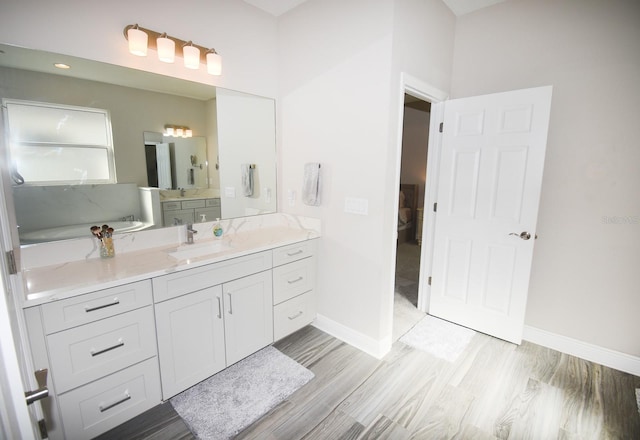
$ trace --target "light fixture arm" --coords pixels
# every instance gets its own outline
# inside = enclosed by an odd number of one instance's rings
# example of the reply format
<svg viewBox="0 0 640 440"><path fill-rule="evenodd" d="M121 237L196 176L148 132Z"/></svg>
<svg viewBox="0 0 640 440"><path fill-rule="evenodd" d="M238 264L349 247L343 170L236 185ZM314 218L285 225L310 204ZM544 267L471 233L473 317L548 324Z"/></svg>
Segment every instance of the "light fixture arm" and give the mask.
<svg viewBox="0 0 640 440"><path fill-rule="evenodd" d="M141 27L136 24L128 25L124 28L124 36L128 41L128 30L133 28L138 29L144 32L149 36L148 41L148 47L157 51L156 39L159 37L169 38L175 42L175 46L176 56L184 58L183 50L183 46L188 45L196 47L200 50L200 62L205 64L207 63L206 54L209 53L218 53L212 48L210 49L193 43L189 41L182 40L168 35L165 33L161 33Z"/></svg>

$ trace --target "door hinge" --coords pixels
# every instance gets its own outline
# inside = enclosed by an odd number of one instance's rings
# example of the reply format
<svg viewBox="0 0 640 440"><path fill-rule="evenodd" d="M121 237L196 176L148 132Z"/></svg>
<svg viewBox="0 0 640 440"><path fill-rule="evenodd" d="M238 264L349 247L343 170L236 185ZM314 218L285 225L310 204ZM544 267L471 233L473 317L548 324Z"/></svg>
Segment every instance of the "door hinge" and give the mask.
<svg viewBox="0 0 640 440"><path fill-rule="evenodd" d="M443 125L444 125L442 121L439 125L439 132L442 133L443 133Z"/></svg>
<svg viewBox="0 0 640 440"><path fill-rule="evenodd" d="M437 202L435 202L433 206L433 212L437 212Z"/></svg>
<svg viewBox="0 0 640 440"><path fill-rule="evenodd" d="M14 251L12 250L6 252L6 257L7 267L10 274L13 275L17 274L17 269Z"/></svg>
<svg viewBox="0 0 640 440"><path fill-rule="evenodd" d="M38 425L40 433L42 439L47 439L48 437L48 432L45 421L46 420L42 419L38 421Z"/></svg>
<svg viewBox="0 0 640 440"><path fill-rule="evenodd" d="M428 285L431 286L432 282L432 276L429 276L428 279Z"/></svg>

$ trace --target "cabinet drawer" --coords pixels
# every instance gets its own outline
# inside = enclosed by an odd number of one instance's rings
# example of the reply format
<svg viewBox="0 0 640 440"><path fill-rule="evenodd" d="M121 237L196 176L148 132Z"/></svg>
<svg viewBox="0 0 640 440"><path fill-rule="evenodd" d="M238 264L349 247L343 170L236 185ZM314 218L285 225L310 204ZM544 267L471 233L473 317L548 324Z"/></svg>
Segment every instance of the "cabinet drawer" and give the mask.
<svg viewBox="0 0 640 440"><path fill-rule="evenodd" d="M274 304L278 304L303 293L313 289L315 282L315 257L311 257L273 268L273 286Z"/></svg>
<svg viewBox="0 0 640 440"><path fill-rule="evenodd" d="M139 414L161 403L158 365L155 358L152 358L65 394L58 396L65 432L65 438L70 439L90 439L119 425Z"/></svg>
<svg viewBox="0 0 640 440"><path fill-rule="evenodd" d="M181 210L182 208L181 202L177 201L173 201L175 202L163 202L162 205L162 210L165 211Z"/></svg>
<svg viewBox="0 0 640 440"><path fill-rule="evenodd" d="M204 199L198 199L196 200L190 200L182 201L181 204L182 205L182 209L186 209L201 208L205 207L205 203Z"/></svg>
<svg viewBox="0 0 640 440"><path fill-rule="evenodd" d="M157 277L153 279L153 296L156 303L219 284L270 269L272 265L272 256L271 251L265 251L204 266Z"/></svg>
<svg viewBox="0 0 640 440"><path fill-rule="evenodd" d="M47 336L53 378L57 392L61 393L156 355L155 331L152 306L143 308Z"/></svg>
<svg viewBox="0 0 640 440"><path fill-rule="evenodd" d="M315 240L309 240L274 249L273 252L273 265L278 266L309 257L315 253Z"/></svg>
<svg viewBox="0 0 640 440"><path fill-rule="evenodd" d="M220 199L218 198L214 198L210 199L205 199L205 206L208 207L219 207L221 206Z"/></svg>
<svg viewBox="0 0 640 440"><path fill-rule="evenodd" d="M151 282L147 280L116 287L42 305L44 327L47 334L63 330L122 313L151 304L152 300Z"/></svg>
<svg viewBox="0 0 640 440"><path fill-rule="evenodd" d="M315 306L315 297L313 291L311 291L274 306L274 340L278 340L309 324L314 320L316 315Z"/></svg>

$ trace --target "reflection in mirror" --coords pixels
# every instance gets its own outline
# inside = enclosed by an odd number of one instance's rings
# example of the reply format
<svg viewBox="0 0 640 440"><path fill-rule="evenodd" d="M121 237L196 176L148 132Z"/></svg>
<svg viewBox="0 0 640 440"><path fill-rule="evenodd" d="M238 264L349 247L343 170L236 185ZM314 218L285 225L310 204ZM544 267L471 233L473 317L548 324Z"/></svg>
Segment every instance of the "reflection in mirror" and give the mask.
<svg viewBox="0 0 640 440"><path fill-rule="evenodd" d="M275 109L273 100L205 85L107 64L0 44L0 99L33 102L56 107L97 109L110 116L113 151L112 164L115 174L110 183L83 180L16 183L13 188L14 207L22 244L88 236L90 225L119 222L116 232L134 231L192 221L207 221L276 211L275 146ZM161 133L166 123L191 127L194 138L162 138ZM255 190L249 196L243 193L242 166L250 163L255 166ZM158 155L164 155L165 177L148 175L150 161L146 145L155 145L156 175L158 167ZM18 131L11 128L4 126L9 144L19 141ZM93 164L85 162L73 164L80 176ZM60 140L48 139L50 151L62 150ZM60 72L53 67L54 62L64 62L72 68ZM4 145L3 158L11 163L10 145ZM145 133L160 134L160 138L148 144ZM57 123L68 120L69 112L63 112ZM39 121L26 121L37 127Z"/></svg>
<svg viewBox="0 0 640 440"><path fill-rule="evenodd" d="M207 151L206 138L198 136L185 138L165 136L159 133L151 132L144 132L144 141L147 171L148 186L163 189L200 189L209 188Z"/></svg>

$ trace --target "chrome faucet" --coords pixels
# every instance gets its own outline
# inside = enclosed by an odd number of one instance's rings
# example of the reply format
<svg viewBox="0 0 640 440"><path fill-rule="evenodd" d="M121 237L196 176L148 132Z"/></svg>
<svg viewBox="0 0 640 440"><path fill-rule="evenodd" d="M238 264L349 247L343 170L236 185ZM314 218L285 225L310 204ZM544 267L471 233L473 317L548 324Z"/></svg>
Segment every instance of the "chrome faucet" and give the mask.
<svg viewBox="0 0 640 440"><path fill-rule="evenodd" d="M194 242L193 234L197 234L197 230L195 230L193 229L193 225L190 223L188 223L186 228L187 236L187 244L193 244Z"/></svg>

